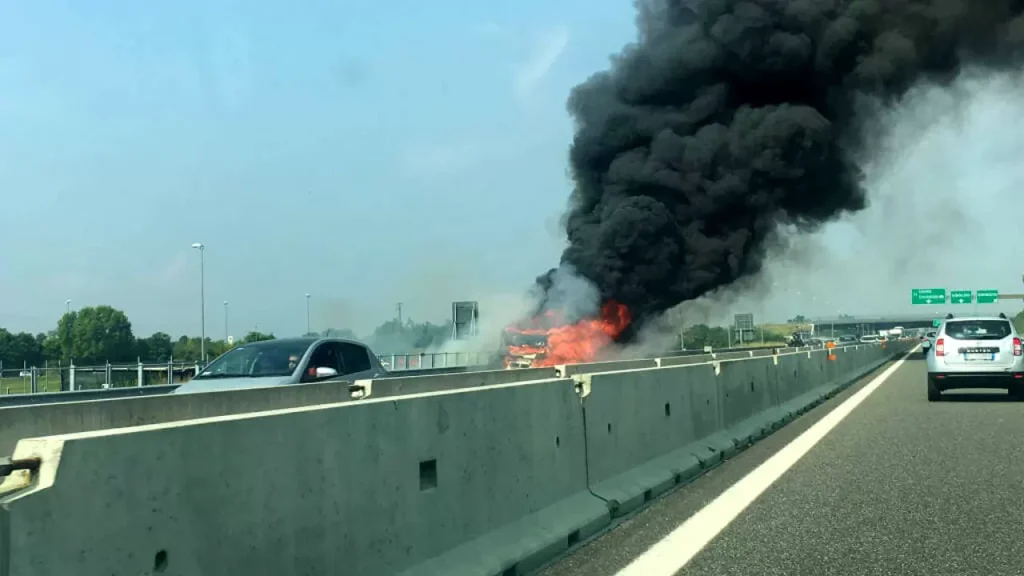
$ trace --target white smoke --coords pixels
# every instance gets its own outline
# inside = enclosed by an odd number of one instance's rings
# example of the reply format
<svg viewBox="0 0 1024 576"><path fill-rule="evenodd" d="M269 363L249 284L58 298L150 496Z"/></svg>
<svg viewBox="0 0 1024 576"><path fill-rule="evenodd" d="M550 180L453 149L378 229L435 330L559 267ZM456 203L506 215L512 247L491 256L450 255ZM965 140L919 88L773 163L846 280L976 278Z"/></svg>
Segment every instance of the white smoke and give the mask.
<svg viewBox="0 0 1024 576"><path fill-rule="evenodd" d="M488 294L478 301L479 315L476 336L464 339L446 341L428 349L426 353L485 353L498 351L501 337L504 327L528 315L536 305L528 295L522 293Z"/></svg>
<svg viewBox="0 0 1024 576"><path fill-rule="evenodd" d="M505 327L536 313L541 306L540 294L524 292L520 293L490 295L479 302L480 314L477 336L469 339L448 341L429 351L444 352L498 351L502 332ZM555 271L552 277L553 284L544 303L546 309L563 311L571 317L592 317L600 311L599 292L593 284L577 274L571 266L565 265Z"/></svg>

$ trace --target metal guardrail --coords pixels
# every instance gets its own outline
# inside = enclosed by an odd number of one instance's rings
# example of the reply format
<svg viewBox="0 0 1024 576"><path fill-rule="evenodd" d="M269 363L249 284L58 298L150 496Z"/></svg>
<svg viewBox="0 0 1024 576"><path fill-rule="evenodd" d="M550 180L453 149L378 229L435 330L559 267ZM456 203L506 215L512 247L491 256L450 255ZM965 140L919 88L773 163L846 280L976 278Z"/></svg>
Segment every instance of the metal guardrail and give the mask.
<svg viewBox="0 0 1024 576"><path fill-rule="evenodd" d="M390 371L420 370L454 368L473 366L486 365L493 361L496 357L495 352L447 352L425 353L395 354L378 354L378 358L384 367Z"/></svg>
<svg viewBox="0 0 1024 576"><path fill-rule="evenodd" d="M99 366L50 366L0 370L0 397L7 395L72 392L100 389L178 384L190 380L198 370L198 363L169 362L157 364L136 363L130 364L107 364Z"/></svg>
<svg viewBox="0 0 1024 576"><path fill-rule="evenodd" d="M139 387L122 387L74 391L0 395L0 408L9 407L96 400L107 400L168 394L178 388L181 384L171 385L150 385Z"/></svg>

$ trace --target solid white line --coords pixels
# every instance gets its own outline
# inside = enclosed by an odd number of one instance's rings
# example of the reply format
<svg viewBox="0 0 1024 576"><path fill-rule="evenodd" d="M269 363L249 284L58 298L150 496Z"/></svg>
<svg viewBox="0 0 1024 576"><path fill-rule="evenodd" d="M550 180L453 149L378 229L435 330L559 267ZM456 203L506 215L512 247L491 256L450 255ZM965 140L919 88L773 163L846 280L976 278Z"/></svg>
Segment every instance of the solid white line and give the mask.
<svg viewBox="0 0 1024 576"><path fill-rule="evenodd" d="M688 519L660 541L635 559L615 576L671 576L683 568L754 501L895 372L917 348L915 347L902 358L784 447Z"/></svg>

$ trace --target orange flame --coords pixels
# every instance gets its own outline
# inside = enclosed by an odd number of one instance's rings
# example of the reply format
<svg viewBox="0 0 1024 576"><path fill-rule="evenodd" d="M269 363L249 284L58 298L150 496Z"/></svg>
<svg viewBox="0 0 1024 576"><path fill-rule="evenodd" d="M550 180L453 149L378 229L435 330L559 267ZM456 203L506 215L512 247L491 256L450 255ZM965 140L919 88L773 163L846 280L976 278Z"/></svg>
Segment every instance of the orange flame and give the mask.
<svg viewBox="0 0 1024 576"><path fill-rule="evenodd" d="M506 328L506 333L512 335L543 336L544 344L521 345L511 344L507 346L505 367L524 364L534 367L539 367L587 362L599 359L600 353L631 323L631 316L626 306L614 301L609 301L602 306L600 318L582 320L573 324L566 324L560 313L549 311L526 322Z"/></svg>

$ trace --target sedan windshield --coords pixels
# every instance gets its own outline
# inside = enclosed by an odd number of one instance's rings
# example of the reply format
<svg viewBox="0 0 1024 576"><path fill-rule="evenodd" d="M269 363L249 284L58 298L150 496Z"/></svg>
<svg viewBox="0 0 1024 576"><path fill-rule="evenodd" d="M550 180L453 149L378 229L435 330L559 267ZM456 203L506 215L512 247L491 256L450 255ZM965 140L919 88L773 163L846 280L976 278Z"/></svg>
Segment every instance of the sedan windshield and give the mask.
<svg viewBox="0 0 1024 576"><path fill-rule="evenodd" d="M196 379L206 379L238 377L259 377L288 376L293 374L299 362L311 343L306 341L266 341L257 343L239 346L225 353L208 366Z"/></svg>

